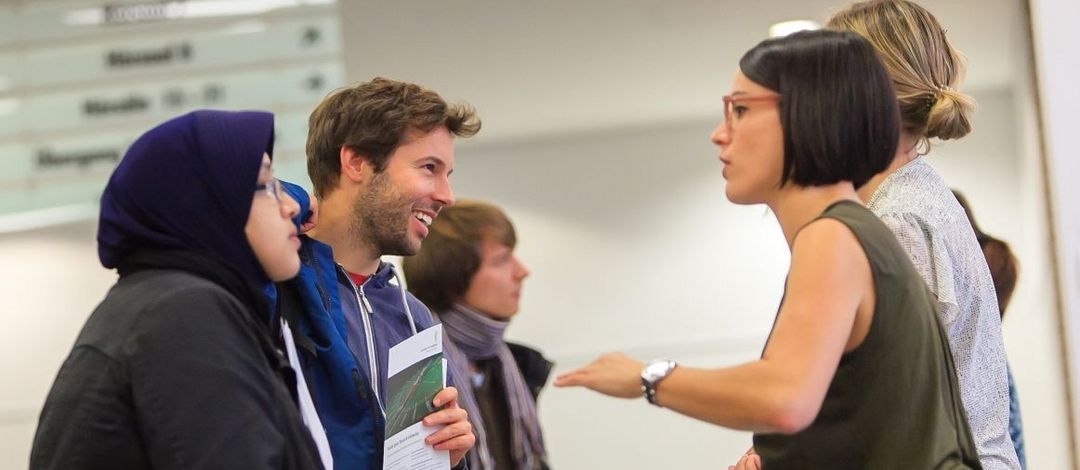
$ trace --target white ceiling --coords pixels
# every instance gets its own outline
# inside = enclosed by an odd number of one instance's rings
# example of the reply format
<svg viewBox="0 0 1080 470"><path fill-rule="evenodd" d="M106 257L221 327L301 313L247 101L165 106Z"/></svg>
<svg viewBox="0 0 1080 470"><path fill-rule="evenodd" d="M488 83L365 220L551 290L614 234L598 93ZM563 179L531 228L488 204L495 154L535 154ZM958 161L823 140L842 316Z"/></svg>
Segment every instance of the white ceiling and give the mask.
<svg viewBox="0 0 1080 470"><path fill-rule="evenodd" d="M832 12L847 4L833 0L768 0L735 2L712 0L447 0L349 1L341 2L347 80L356 81L379 75L425 84L451 99L464 99L477 107L485 124L481 141L489 142L609 128L715 117L741 54L766 36L769 25L779 21L805 18L824 22ZM929 0L922 4L935 13L947 28L950 40L969 57L969 71L962 91L997 90L1010 87L1014 77L1027 77L1023 0Z"/></svg>

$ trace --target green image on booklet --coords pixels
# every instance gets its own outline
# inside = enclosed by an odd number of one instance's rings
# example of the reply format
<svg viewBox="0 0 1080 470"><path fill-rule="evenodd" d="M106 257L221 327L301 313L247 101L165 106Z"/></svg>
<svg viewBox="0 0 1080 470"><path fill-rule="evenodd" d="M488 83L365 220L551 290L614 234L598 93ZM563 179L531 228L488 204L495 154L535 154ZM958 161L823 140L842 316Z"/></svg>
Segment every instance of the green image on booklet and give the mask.
<svg viewBox="0 0 1080 470"><path fill-rule="evenodd" d="M409 366L388 378L388 393L386 411L386 437L392 436L418 422L435 410L432 402L436 394L444 388L443 353L438 352Z"/></svg>

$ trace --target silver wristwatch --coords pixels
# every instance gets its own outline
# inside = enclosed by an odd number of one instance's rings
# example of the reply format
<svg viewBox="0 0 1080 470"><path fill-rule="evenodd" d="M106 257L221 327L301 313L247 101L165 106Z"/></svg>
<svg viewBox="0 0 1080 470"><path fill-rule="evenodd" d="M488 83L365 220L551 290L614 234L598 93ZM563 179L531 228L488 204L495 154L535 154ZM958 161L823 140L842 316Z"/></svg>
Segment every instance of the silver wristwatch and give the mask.
<svg viewBox="0 0 1080 470"><path fill-rule="evenodd" d="M649 363L644 369L641 374L642 388L643 393L648 402L657 406L663 406L656 402L656 386L673 371L677 366L676 362L671 360L661 359L663 360L655 360Z"/></svg>

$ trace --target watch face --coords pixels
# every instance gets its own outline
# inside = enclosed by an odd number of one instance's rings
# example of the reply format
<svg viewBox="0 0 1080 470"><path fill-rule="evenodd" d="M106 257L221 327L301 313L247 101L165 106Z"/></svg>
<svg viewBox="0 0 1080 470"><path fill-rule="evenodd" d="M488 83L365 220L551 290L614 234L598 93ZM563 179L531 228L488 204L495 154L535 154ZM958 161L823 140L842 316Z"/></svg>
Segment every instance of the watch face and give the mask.
<svg viewBox="0 0 1080 470"><path fill-rule="evenodd" d="M671 370L670 362L666 361L658 361L648 365L643 372L644 377L651 382L663 377Z"/></svg>

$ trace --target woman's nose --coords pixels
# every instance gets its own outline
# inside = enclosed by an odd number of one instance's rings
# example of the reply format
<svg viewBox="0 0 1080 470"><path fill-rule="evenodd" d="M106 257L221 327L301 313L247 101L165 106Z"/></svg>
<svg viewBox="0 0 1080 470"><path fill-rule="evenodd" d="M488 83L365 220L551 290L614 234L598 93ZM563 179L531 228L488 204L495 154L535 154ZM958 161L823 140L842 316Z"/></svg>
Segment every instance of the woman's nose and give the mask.
<svg viewBox="0 0 1080 470"><path fill-rule="evenodd" d="M710 139L713 144L723 147L729 143L730 135L726 122L722 121L716 127L710 135Z"/></svg>

